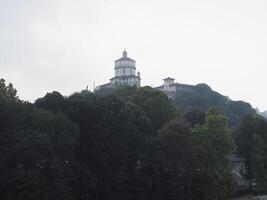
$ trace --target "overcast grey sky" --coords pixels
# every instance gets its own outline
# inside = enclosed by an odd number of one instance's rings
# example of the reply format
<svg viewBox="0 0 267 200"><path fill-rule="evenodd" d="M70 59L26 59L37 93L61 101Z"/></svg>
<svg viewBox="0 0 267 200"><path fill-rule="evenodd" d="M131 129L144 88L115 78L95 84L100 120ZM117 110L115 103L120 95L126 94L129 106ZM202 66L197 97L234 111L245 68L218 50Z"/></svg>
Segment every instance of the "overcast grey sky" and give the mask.
<svg viewBox="0 0 267 200"><path fill-rule="evenodd" d="M267 109L267 86L266 82L267 62L267 0L261 0L100 0L0 0L0 76L13 83L18 90L19 98L32 101L54 90L60 91L64 96L83 89L88 85L92 90L94 81L96 85L108 82L114 74L114 60L120 57L124 48L126 48L129 56L137 61L137 69L141 71L142 85L157 86L162 84L162 79L168 76L175 78L177 82L191 84L201 83L205 82L215 90L235 100L243 100L251 103L254 107L258 107L262 110Z"/></svg>

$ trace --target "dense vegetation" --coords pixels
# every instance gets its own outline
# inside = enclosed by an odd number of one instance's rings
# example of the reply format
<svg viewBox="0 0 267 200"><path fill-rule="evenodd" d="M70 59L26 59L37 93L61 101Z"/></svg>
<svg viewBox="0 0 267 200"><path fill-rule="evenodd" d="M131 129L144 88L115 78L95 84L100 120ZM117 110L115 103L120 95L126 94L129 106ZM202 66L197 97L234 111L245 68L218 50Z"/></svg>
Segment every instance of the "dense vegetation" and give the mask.
<svg viewBox="0 0 267 200"><path fill-rule="evenodd" d="M229 119L229 127L236 128L241 122L243 118L247 115L251 114L256 115L256 110L252 108L252 107L249 103L242 101L232 101L229 97L221 95L217 92L213 91L208 85L204 84L198 84L192 89L194 90L177 92L173 97L173 102L179 111L185 113L189 110L196 108L202 112L207 112L210 107L214 107L218 108L221 112L225 113ZM117 89L105 88L103 88L96 92L101 95L106 95L114 93L117 93ZM135 88L127 87L123 89L123 88L118 90L127 90L126 96L135 92Z"/></svg>
<svg viewBox="0 0 267 200"><path fill-rule="evenodd" d="M234 101L229 98L218 93L212 90L208 85L204 84L199 84L195 86L194 91L179 93L175 95L174 100L175 103L179 109L186 110L192 107L195 107L205 112L211 107L214 106L225 113L229 119L229 125L232 127L237 127L245 116L249 114L256 114L256 111L252 108L250 104L242 101Z"/></svg>
<svg viewBox="0 0 267 200"><path fill-rule="evenodd" d="M258 192L267 192L267 123L262 117L249 115L244 118L235 135L239 154L245 158L247 162L247 172L248 170L247 178L249 179L256 180L257 187L254 189Z"/></svg>
<svg viewBox="0 0 267 200"><path fill-rule="evenodd" d="M149 87L139 88L122 88L105 95L92 93L85 91L66 97L57 92L52 92L39 99L33 104L22 101L16 96L16 91L11 84L6 85L5 81L1 79L0 84L0 197L4 200L59 200L63 199L76 200L118 200L122 199L137 200L145 199L158 200L209 200L224 199L234 191L234 178L229 167L227 156L235 150L235 143L228 127L228 118L222 112L215 108L211 108L205 113L198 109L191 109L184 113L178 112L177 108L164 94ZM266 122L254 116L248 116L254 120L245 119L235 135L238 140L238 151L247 158L251 171L249 176L258 178L263 173L267 174L261 161L266 158L264 146L267 141ZM261 177L260 182L263 190L266 178ZM254 156L259 152L261 153L259 158ZM253 146L253 142L262 146ZM254 131L252 136L250 130Z"/></svg>

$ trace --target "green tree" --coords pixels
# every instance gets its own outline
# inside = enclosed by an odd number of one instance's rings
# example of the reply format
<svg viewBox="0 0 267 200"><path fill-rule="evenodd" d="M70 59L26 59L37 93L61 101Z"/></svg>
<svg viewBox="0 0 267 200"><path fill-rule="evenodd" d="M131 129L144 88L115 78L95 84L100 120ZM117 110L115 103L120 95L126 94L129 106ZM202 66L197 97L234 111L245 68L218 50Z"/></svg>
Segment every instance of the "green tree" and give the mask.
<svg viewBox="0 0 267 200"><path fill-rule="evenodd" d="M142 108L147 116L151 121L152 122L152 126L156 129L160 129L165 123L177 117L178 115L176 108L170 99L163 93L153 89L154 88L148 87L144 87L139 89L138 89L133 97L133 103L134 103Z"/></svg>
<svg viewBox="0 0 267 200"><path fill-rule="evenodd" d="M66 113L73 121L77 123L80 128L80 142L77 149L77 160L93 173L96 179L96 190L94 196L95 199L122 199L147 198L148 192L144 192L147 186L146 179L142 179L143 175L142 170L137 170L140 165L144 165L149 157L147 148L152 134L152 127L149 120L141 109L136 105L124 102L114 95L106 96L91 95L87 96L76 94L67 99L67 108Z"/></svg>
<svg viewBox="0 0 267 200"><path fill-rule="evenodd" d="M198 199L224 199L228 195L234 190L234 183L233 176L229 167L227 156L233 152L234 148L234 143L232 138L229 132L227 123L228 121L226 116L221 114L217 109L213 108L207 112L205 122L203 126L197 126L193 129L193 133L196 138L194 147L197 154L196 165L198 168L195 173L195 177L196 191L201 198Z"/></svg>
<svg viewBox="0 0 267 200"><path fill-rule="evenodd" d="M40 98L35 101L35 105L39 107L44 109L49 110L56 112L63 112L65 107L65 99L59 92L53 91L52 93L48 93L42 98Z"/></svg>
<svg viewBox="0 0 267 200"><path fill-rule="evenodd" d="M29 200L34 199L46 200L44 199L75 199L72 189L72 183L74 179L73 167L75 166L75 151L79 130L77 126L63 115L53 113L40 109L29 103L20 101L16 95L16 91L10 83L7 87L2 79L1 81L0 106L0 195L2 200L25 199Z"/></svg>
<svg viewBox="0 0 267 200"><path fill-rule="evenodd" d="M158 196L165 196L162 199L170 200L175 199L192 199L192 191L194 164L193 159L194 161L193 142L193 137L190 125L186 123L180 119L175 119L165 124L159 133L158 143L159 149L159 153L160 173L159 178L157 181L158 188L157 191L163 193Z"/></svg>
<svg viewBox="0 0 267 200"><path fill-rule="evenodd" d="M172 100L167 97L164 93L154 89L148 86L144 87L138 88L134 86L120 86L113 90L113 94L122 100L126 102L129 102L138 106L144 111L146 115L150 120L154 129L158 130L159 129L167 122L179 116L179 113L172 101Z"/></svg>
<svg viewBox="0 0 267 200"><path fill-rule="evenodd" d="M1 186L3 193L2 197L5 199L75 199L71 187L71 183L74 179L73 170L75 163L74 153L76 144L76 138L78 134L78 127L63 116L59 115L55 115L47 111L36 109L32 109L28 119L31 125L23 130L18 130L8 133L9 136L2 155L1 172Z"/></svg>
<svg viewBox="0 0 267 200"><path fill-rule="evenodd" d="M196 124L203 125L205 121L205 113L200 110L201 109L195 108L190 108L183 116L183 118L193 126L198 125Z"/></svg>
<svg viewBox="0 0 267 200"><path fill-rule="evenodd" d="M236 133L236 142L238 149L239 154L246 159L247 173L247 179L256 179L257 185L257 190L262 191L267 191L267 167L266 169L267 163L267 125L266 121L262 118L257 116L247 115L243 120Z"/></svg>
<svg viewBox="0 0 267 200"><path fill-rule="evenodd" d="M203 112L207 112L210 107L216 107L227 115L229 119L229 127L236 128L241 122L244 117L249 114L256 114L256 112L249 103L241 101L232 101L229 97L221 95L217 92L212 90L208 85L204 84L197 84L192 91L188 92L179 92L174 96L174 100L175 104L179 109L183 110L187 110L193 107L197 108Z"/></svg>
<svg viewBox="0 0 267 200"><path fill-rule="evenodd" d="M0 79L0 100L3 101L18 101L17 92L17 90L13 88L13 86L10 82L7 86L4 79Z"/></svg>

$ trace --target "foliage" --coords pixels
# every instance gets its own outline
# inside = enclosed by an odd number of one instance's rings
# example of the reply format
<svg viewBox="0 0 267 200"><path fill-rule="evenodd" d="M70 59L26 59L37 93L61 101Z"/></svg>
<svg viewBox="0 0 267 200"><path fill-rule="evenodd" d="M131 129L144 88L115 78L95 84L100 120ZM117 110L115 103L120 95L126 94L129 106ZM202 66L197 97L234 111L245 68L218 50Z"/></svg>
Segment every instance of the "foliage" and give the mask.
<svg viewBox="0 0 267 200"><path fill-rule="evenodd" d="M172 102L164 93L147 86L148 87L139 88L128 86L123 86L125 87L120 87L113 92L115 95L125 101L127 101L134 104L138 106L144 111L146 115L150 120L152 124L152 125L155 129L159 129L167 122L173 119L179 115L179 113L176 108L174 104Z"/></svg>
<svg viewBox="0 0 267 200"><path fill-rule="evenodd" d="M16 89L14 89L12 84L10 82L7 86L5 83L5 80L4 79L0 79L0 98L1 102L6 101L16 101L18 100L17 93Z"/></svg>
<svg viewBox="0 0 267 200"><path fill-rule="evenodd" d="M215 108L206 113L196 108L188 110L181 119L175 106L165 94L148 87L141 88L131 87L121 87L106 93L92 93L86 90L64 98L59 92L48 93L33 104L19 100L12 85L6 85L4 80L0 80L0 195L2 200L23 199L55 200L59 199L80 200L92 199L96 200L145 199L170 200L176 199L187 200L197 200L222 199L233 190L233 178L226 158L235 148L227 126L228 119ZM204 94L210 89L205 85L198 85L200 91ZM265 132L261 131L258 136L262 140L267 141ZM244 149L247 141L242 139L239 149ZM240 137L245 138L244 130L240 128ZM263 123L259 123L259 130L266 128Z"/></svg>
<svg viewBox="0 0 267 200"><path fill-rule="evenodd" d="M183 116L184 119L191 124L191 126L199 125L203 125L205 121L205 113L200 110L201 109L195 108L190 108Z"/></svg>
<svg viewBox="0 0 267 200"><path fill-rule="evenodd" d="M179 92L174 96L174 101L178 108L186 111L193 107L200 109L202 112L206 112L211 107L217 107L221 111L225 113L229 118L229 123L230 127L237 127L241 122L244 117L249 114L255 114L256 112L251 106L251 105L245 102L241 101L233 101L227 97L220 94L212 90L208 85L204 84L199 84L190 92Z"/></svg>
<svg viewBox="0 0 267 200"><path fill-rule="evenodd" d="M45 97L37 99L35 103L35 105L44 109L53 111L57 112L64 111L65 105L65 100L63 96L58 92L54 91L54 92L45 94Z"/></svg>
<svg viewBox="0 0 267 200"><path fill-rule="evenodd" d="M223 115L216 109L212 108L207 113L204 125L199 125L194 127L193 133L196 138L195 143L196 150L197 154L197 160L196 158L198 168L197 173L197 178L195 183L198 189L197 192L206 199L224 199L225 197L233 192L234 184L234 180L230 169L228 163L227 156L233 152L234 148L234 142L229 132L227 124L227 118Z"/></svg>
<svg viewBox="0 0 267 200"><path fill-rule="evenodd" d="M161 163L160 178L158 185L160 185L159 191L162 191L166 199L192 199L193 176L195 168L194 161L193 136L191 130L190 125L186 123L180 119L175 119L165 124L163 128L159 131L158 145L160 149L159 153L160 157L159 163Z"/></svg>
<svg viewBox="0 0 267 200"><path fill-rule="evenodd" d="M246 159L247 163L246 162L247 170L247 179L256 179L257 186L257 190L262 191L267 191L267 150L267 122L262 118L257 116L249 115L244 118L235 135L237 147L238 147L238 152Z"/></svg>
<svg viewBox="0 0 267 200"><path fill-rule="evenodd" d="M234 150L234 142L227 127L227 118L216 109L211 109L206 115L205 123L195 125L193 131L190 125L179 118L166 123L160 131L157 144L158 148L157 173L158 180L155 180L157 187L157 191L166 199L178 199L209 200L224 199L234 191L234 178L230 169L227 158Z"/></svg>
<svg viewBox="0 0 267 200"><path fill-rule="evenodd" d="M0 103L1 107L0 122L0 191L1 199L74 199L74 195L71 191L71 186L74 179L73 168L75 161L74 153L77 142L77 134L79 130L77 126L63 115L50 113L51 112L35 108L33 105L19 101L13 88L9 85L6 91L1 91L1 98Z"/></svg>
<svg viewBox="0 0 267 200"><path fill-rule="evenodd" d="M97 96L84 97L77 94L70 97L67 101L69 106L66 114L75 122L79 125L81 131L79 147L77 149L77 160L87 166L94 175L97 181L99 191L95 194L97 199L114 199L116 198L123 199L124 195L130 195L128 191L132 186L128 183L128 187L125 187L125 182L129 182L135 172L138 162L144 162L147 158L147 149L146 144L148 143L152 133L152 127L149 120L137 106L125 103L116 97L114 96L101 97Z"/></svg>
<svg viewBox="0 0 267 200"><path fill-rule="evenodd" d="M178 114L175 107L164 93L155 90L149 87L143 87L145 88L138 89L133 97L133 102L142 108L150 120L151 118L152 125L157 129L161 128L164 124L170 120L175 118Z"/></svg>

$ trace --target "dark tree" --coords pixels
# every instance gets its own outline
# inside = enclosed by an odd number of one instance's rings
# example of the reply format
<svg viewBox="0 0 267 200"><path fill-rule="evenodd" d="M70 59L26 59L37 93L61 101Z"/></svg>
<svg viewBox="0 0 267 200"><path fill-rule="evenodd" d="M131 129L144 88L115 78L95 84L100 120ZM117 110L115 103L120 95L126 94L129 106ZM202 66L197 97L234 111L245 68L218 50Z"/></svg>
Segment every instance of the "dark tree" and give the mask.
<svg viewBox="0 0 267 200"><path fill-rule="evenodd" d="M247 173L247 179L256 179L257 185L257 190L262 191L267 191L267 178L266 173L267 175L267 150L267 122L262 118L257 116L247 115L243 120L236 133L236 143L238 148L238 152L246 159Z"/></svg>
<svg viewBox="0 0 267 200"><path fill-rule="evenodd" d="M65 100L63 96L58 92L55 91L51 93L47 93L43 98L40 98L35 101L35 105L41 108L52 111L57 112L63 112L65 107Z"/></svg>
<svg viewBox="0 0 267 200"><path fill-rule="evenodd" d="M205 113L200 110L197 108L192 108L190 109L184 114L183 118L189 123L193 126L198 125L196 124L200 125L203 125L205 121Z"/></svg>

